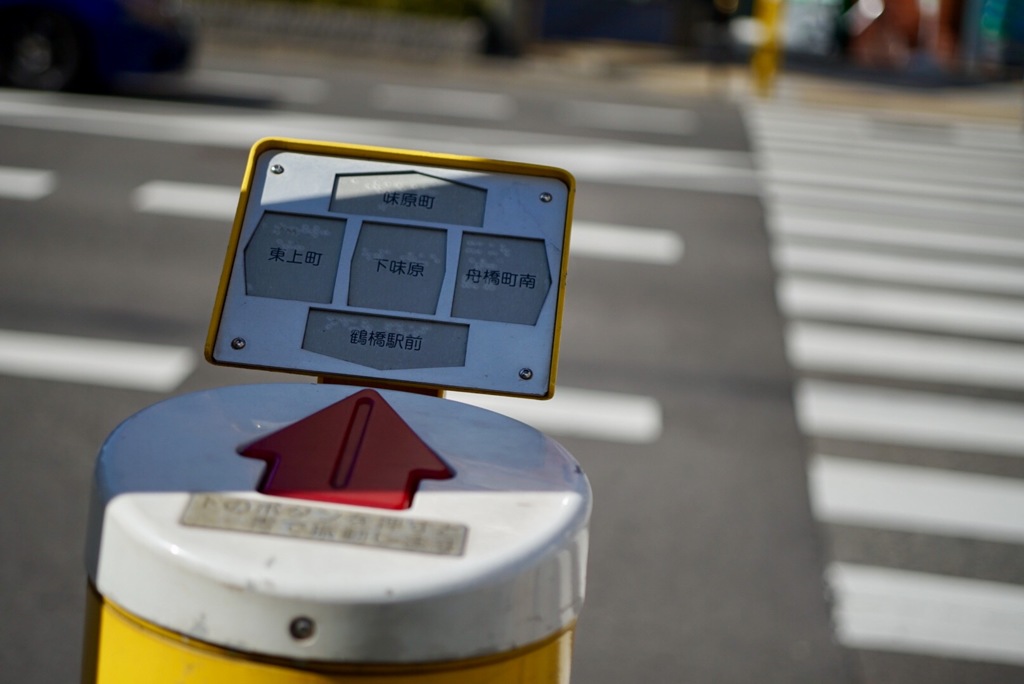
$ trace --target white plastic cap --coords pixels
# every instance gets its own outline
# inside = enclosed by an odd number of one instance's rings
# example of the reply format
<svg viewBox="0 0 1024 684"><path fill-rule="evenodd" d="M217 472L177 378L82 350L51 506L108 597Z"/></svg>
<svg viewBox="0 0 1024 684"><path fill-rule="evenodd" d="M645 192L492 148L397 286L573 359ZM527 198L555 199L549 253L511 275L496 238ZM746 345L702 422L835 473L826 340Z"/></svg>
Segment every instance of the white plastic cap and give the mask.
<svg viewBox="0 0 1024 684"><path fill-rule="evenodd" d="M238 454L239 448L355 394L357 387L278 384L223 388L170 399L130 418L111 435L99 454L89 538L89 574L101 596L136 616L183 635L235 650L288 658L356 663L407 663L456 660L505 652L545 639L574 624L584 598L590 489L578 465L560 445L532 428L495 413L454 402L401 392L380 391L380 395L456 475L451 479L422 481L409 509L389 510L268 496L257 491L266 464Z"/></svg>

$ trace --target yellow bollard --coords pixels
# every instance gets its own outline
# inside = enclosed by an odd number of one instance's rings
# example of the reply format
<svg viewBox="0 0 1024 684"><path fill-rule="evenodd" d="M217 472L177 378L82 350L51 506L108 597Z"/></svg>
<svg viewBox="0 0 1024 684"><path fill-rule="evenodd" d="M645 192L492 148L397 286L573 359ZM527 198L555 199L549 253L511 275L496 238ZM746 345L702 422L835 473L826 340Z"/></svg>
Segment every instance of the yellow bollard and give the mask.
<svg viewBox="0 0 1024 684"><path fill-rule="evenodd" d="M147 682L172 682L186 684L222 684L228 682L245 682L249 684L352 684L360 682L379 684L557 684L569 681L573 629L569 629L540 643L500 655L461 661L400 666L319 664L270 658L255 658L250 654L224 649L176 634L132 615L107 602L90 586L88 593L89 613L97 627L95 646L95 676L82 679L84 684L120 684Z"/></svg>
<svg viewBox="0 0 1024 684"><path fill-rule="evenodd" d="M756 93L762 97L772 96L781 61L781 42L780 37L783 12L783 0L755 0L754 17L759 22L760 34L757 46L752 56L751 65Z"/></svg>

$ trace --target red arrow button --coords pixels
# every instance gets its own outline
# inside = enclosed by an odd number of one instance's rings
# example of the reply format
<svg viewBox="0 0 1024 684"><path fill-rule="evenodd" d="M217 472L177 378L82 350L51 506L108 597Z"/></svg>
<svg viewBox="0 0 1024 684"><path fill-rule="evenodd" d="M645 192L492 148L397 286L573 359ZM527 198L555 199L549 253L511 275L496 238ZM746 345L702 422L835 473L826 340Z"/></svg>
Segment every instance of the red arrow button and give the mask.
<svg viewBox="0 0 1024 684"><path fill-rule="evenodd" d="M269 467L259 488L260 492L279 496L393 509L409 508L421 479L449 479L455 475L377 392L366 389L240 449L241 455L266 461Z"/></svg>

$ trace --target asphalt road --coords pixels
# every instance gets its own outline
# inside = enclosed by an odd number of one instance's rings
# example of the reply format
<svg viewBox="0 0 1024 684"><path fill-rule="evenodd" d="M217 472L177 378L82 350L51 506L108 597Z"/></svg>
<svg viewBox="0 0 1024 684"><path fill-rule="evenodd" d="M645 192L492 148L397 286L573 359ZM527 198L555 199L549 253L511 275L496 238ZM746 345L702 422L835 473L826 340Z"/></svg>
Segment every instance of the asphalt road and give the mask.
<svg viewBox="0 0 1024 684"><path fill-rule="evenodd" d="M812 162L835 115L733 103L716 97L663 97L599 79L529 77L508 68L443 70L395 64L340 64L282 57L258 65L242 53L209 54L191 80L118 97L54 96L0 91L0 353L5 477L1 478L0 671L5 682L72 682L77 675L85 585L82 548L92 460L107 434L125 417L168 396L221 385L295 379L209 366L199 359L214 298L236 192L250 144L262 135L282 135L462 153L564 166L579 179L556 412L510 402L497 406L558 438L582 463L595 492L587 602L575 642L574 681L598 684L625 682L897 682L1010 681L1024 662L1018 597L1024 557L1013 542L977 535L975 527L937 528L834 512L820 494L838 468L872 462L979 472L1011 482L1003 518L1020 519L1020 408L1019 385L980 392L996 407L988 425L1003 436L1002 447L979 447L963 435L912 444L835 426L843 401L877 401L877 391L905 391L886 406L910 406L935 380L891 375L878 390L871 361L841 370L814 344L825 334L840 335L839 359L851 356L841 334L899 327L891 321L849 319L807 281L869 285L871 276L821 272L831 257L796 249L835 247L835 236L800 234L800 225L843 227L857 216L863 197L834 197L829 165L794 178L789 154L806 149ZM958 648L958 635L941 634L942 648L872 632L842 613L847 590L877 566L981 580L1011 612L1008 623L979 639L1000 648ZM1014 185L979 210L971 192L955 207L940 208L948 236L957 236L958 214L986 216L987 236L1021 248ZM1005 375L1021 372L1012 332L984 329L972 335L1003 344ZM1001 178L1021 168L1019 155L969 160ZM1023 258L1004 245L1000 264L1014 283ZM919 431L958 421L957 408L944 403L938 417ZM877 222L907 211L872 205ZM913 158L906 174L945 165ZM913 188L877 191L900 202ZM1009 291L999 303L1019 307L1019 292ZM881 474L913 480L917 470ZM794 330L795 322L830 322ZM750 130L762 155L752 155ZM866 499L886 503L873 489Z"/></svg>

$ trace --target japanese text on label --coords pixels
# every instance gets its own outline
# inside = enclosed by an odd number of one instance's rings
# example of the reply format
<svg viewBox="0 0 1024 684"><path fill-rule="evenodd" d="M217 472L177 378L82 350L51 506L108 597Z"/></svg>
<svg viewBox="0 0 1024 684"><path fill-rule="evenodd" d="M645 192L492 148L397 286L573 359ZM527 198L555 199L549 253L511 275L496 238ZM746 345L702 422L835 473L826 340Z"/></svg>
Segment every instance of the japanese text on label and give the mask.
<svg viewBox="0 0 1024 684"><path fill-rule="evenodd" d="M423 340L422 336L405 335L401 333L360 329L350 331L350 344L367 345L393 349L402 349L408 351L421 351Z"/></svg>
<svg viewBox="0 0 1024 684"><path fill-rule="evenodd" d="M411 277L423 277L425 269L425 264L421 262L416 262L382 258L377 258L376 272L380 272L384 271L392 274L401 275L407 275Z"/></svg>
<svg viewBox="0 0 1024 684"><path fill-rule="evenodd" d="M216 493L204 493L191 496L180 523L186 526L215 529L365 546L438 555L461 556L464 552L468 529L465 525L374 514L318 506L259 500Z"/></svg>
<svg viewBox="0 0 1024 684"><path fill-rule="evenodd" d="M518 287L530 289L535 289L537 282L537 276L534 274L520 274L495 270L483 270L472 268L466 271L465 280L476 284L483 283L498 286Z"/></svg>
<svg viewBox="0 0 1024 684"><path fill-rule="evenodd" d="M422 194L411 192L384 192L382 200L385 205L396 205L404 207L417 207L427 209L433 209L436 198L434 195Z"/></svg>
<svg viewBox="0 0 1024 684"><path fill-rule="evenodd" d="M319 266L323 255L319 252L310 251L290 250L277 247L270 248L270 255L268 260L293 264L302 264L306 265Z"/></svg>

